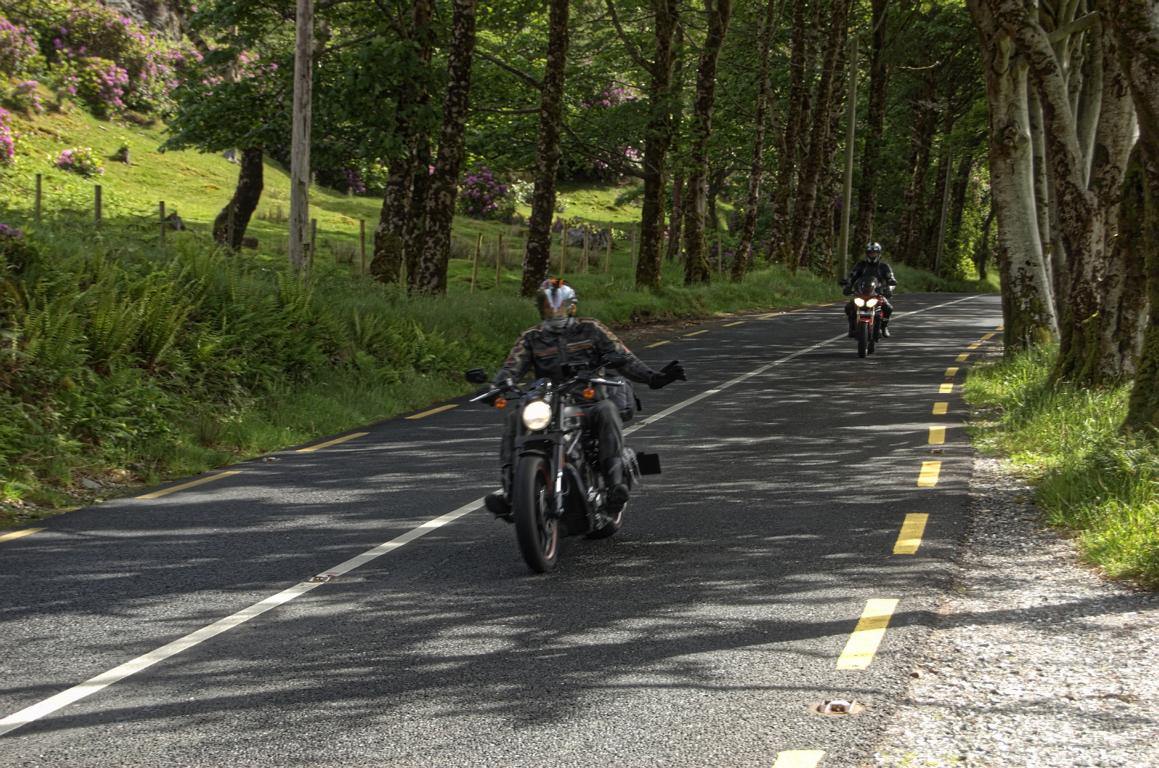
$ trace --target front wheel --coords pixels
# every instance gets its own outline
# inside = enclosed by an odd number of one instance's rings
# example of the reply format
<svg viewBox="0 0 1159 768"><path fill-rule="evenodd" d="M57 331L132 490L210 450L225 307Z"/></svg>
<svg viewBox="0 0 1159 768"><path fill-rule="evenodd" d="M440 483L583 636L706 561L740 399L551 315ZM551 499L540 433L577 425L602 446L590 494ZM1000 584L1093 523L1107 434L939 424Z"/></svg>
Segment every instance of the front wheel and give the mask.
<svg viewBox="0 0 1159 768"><path fill-rule="evenodd" d="M858 322L857 335L856 333L858 348L858 355L863 358L866 356L869 345L869 324L862 322Z"/></svg>
<svg viewBox="0 0 1159 768"><path fill-rule="evenodd" d="M513 487L512 512L519 547L525 561L531 569L539 573L551 571L556 565L558 554L559 533L557 520L550 515L552 499L550 490L552 486L550 467L542 456L526 456L520 460L516 470Z"/></svg>

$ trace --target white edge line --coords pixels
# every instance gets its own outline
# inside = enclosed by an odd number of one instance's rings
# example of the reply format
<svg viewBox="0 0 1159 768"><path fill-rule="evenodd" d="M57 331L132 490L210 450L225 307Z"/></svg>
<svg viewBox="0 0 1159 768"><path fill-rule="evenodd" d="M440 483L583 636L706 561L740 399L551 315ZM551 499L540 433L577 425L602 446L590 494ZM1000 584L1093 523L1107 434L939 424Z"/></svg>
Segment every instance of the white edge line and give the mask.
<svg viewBox="0 0 1159 768"><path fill-rule="evenodd" d="M191 633L0 720L0 737L62 709L132 675L239 626L320 586L333 577L343 575L457 520L478 508L484 500L479 498L445 514L427 521L396 537L318 574L314 580L301 582ZM846 337L840 334L767 364L671 406L624 432L630 434L670 415L789 361ZM901 314L899 316L918 314L965 301L977 297L969 297Z"/></svg>

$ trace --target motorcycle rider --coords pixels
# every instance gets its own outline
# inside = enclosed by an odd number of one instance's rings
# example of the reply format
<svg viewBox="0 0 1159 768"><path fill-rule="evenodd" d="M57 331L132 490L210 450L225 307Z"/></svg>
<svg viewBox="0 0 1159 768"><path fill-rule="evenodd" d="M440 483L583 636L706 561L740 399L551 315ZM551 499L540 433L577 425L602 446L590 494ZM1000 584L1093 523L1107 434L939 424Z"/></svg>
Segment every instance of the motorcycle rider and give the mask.
<svg viewBox="0 0 1159 768"><path fill-rule="evenodd" d="M888 329L889 321L893 308L889 298L892 294L892 289L897 283L891 268L887 263L881 260L882 246L876 242L870 242L866 247L866 256L854 266L848 278L843 282L845 295L851 295L858 281L867 277L876 278L880 285L880 292L883 298L882 313L882 335L888 338L891 334ZM855 336L855 305L850 299L845 308L849 323L849 336Z"/></svg>
<svg viewBox="0 0 1159 768"><path fill-rule="evenodd" d="M547 279L539 286L535 299L542 322L520 336L494 380L495 389L516 382L532 367L536 377L562 381L571 377L563 368L596 372L605 367L613 368L627 378L658 389L676 380L686 380L684 368L675 360L657 372L640 360L605 326L596 320L576 317L577 294L563 279ZM619 409L599 387L596 401L585 407L587 428L597 436L601 469L607 482L609 511L614 515L622 509L629 496L622 459L623 445L622 422ZM519 416L518 409L512 408L505 418L500 454L503 491L488 494L484 505L494 514L510 521L510 490L513 478L514 448Z"/></svg>

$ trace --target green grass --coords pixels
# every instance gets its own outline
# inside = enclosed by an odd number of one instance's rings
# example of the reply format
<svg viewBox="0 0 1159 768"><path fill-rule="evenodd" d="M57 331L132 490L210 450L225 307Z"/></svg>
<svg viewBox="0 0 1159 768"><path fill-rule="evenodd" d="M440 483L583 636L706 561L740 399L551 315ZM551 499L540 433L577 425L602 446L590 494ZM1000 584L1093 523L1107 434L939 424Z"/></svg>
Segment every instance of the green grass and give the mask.
<svg viewBox="0 0 1159 768"><path fill-rule="evenodd" d="M304 289L288 278L285 242L289 184L285 170L267 162L264 195L251 229L261 248L235 257L220 253L209 236L209 224L233 191L238 167L213 154L160 151L164 130L106 122L76 109L19 121L18 163L0 171L0 221L23 226L39 254L34 267L7 284L31 299L18 311L0 388L0 526L25 523L52 510L131 490L133 484L186 475L393 416L469 390L459 373L470 366L496 367L520 332L537 322L531 303L519 297L522 228L458 216L446 298L408 297L363 276L356 256L359 218L372 230L381 201L314 189L312 202L319 229L319 257ZM707 286L684 288L681 263L664 263L662 291L636 291L629 227L640 219L634 188L562 186L563 217L618 229L609 264L600 251L582 271L580 249L570 248L562 272L557 244L552 272L566 276L580 292L580 311L617 327L840 300L840 288L831 280L774 266L756 270L739 284L719 279ZM54 168L53 160L65 147L88 146L107 159L123 144L129 145L131 166L106 159L104 176L90 181ZM975 285L951 285L920 272L899 270L903 290L978 289ZM161 198L191 226L160 241L155 211ZM31 222L35 174L44 176L44 222ZM99 230L91 226L94 183L103 188L104 220ZM496 270L499 235L504 235L504 255ZM83 483L96 479L107 488L87 491ZM477 265L473 256L479 234L484 242Z"/></svg>
<svg viewBox="0 0 1159 768"><path fill-rule="evenodd" d="M1084 556L1111 577L1135 581L1150 588L1159 588L1159 451L1154 444L1124 437L1119 430L1126 412L1129 386L1104 391L1047 384L1055 350L1039 349L998 364L974 369L965 385L965 397L985 415L971 429L981 449L1008 457L1015 468L1036 485L1039 504L1048 523L1074 533Z"/></svg>

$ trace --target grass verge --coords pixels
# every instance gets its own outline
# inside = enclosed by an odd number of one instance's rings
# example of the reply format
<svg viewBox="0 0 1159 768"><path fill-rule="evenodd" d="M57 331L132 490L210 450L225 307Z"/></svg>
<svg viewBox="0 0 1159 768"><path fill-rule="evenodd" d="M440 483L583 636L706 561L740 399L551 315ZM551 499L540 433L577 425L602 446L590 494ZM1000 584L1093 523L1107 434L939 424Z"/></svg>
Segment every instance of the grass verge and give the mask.
<svg viewBox="0 0 1159 768"><path fill-rule="evenodd" d="M1047 383L1056 349L1037 349L993 365L982 366L972 371L964 389L966 399L982 413L971 428L977 445L982 451L1007 457L1016 470L1036 486L1039 505L1048 523L1074 534L1084 557L1112 578L1129 580L1151 589L1159 589L1159 451L1153 443L1124 437L1118 429L1125 417L1129 387L1101 391Z"/></svg>

